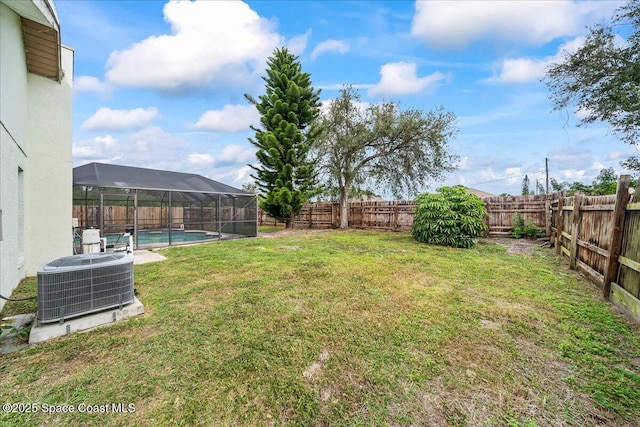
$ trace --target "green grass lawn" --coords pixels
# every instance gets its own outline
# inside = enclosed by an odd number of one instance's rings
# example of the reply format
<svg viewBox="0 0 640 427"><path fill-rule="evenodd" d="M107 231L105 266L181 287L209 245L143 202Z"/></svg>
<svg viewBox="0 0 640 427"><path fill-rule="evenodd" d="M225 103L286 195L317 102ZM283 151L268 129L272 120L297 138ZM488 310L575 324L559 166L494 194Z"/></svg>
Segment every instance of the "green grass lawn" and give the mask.
<svg viewBox="0 0 640 427"><path fill-rule="evenodd" d="M284 225L280 226L268 225L263 225L258 227L258 230L259 234L269 234L278 232L286 230Z"/></svg>
<svg viewBox="0 0 640 427"><path fill-rule="evenodd" d="M468 250L428 246L414 242L409 234L359 231L300 232L283 235L171 248L162 252L170 258L164 262L136 266L136 287L147 314L116 325L51 341L0 358L1 401L59 405L135 404L134 413L0 413L0 425L131 426L348 425L519 426L640 426L640 328L599 298L599 290L566 268L566 263L547 250L515 255L488 241Z"/></svg>

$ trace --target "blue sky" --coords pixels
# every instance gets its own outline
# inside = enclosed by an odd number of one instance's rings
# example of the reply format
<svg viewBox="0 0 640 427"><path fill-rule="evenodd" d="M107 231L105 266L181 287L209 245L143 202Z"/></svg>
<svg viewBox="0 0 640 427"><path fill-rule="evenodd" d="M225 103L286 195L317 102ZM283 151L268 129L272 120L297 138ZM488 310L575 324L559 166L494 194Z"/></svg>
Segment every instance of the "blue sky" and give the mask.
<svg viewBox="0 0 640 427"><path fill-rule="evenodd" d="M73 132L73 155L74 167L93 161L195 173L238 187L251 180L247 163L255 163L254 149L246 139L253 134L248 125L259 123L257 114L244 98L245 93L257 96L263 93L265 60L277 46L285 45L299 56L303 70L309 73L324 102L333 99L345 83L358 87L365 102L398 101L401 106L429 110L440 106L456 114L459 131L449 148L460 157L459 168L423 190L431 191L442 185L461 184L495 194L519 194L523 176L543 182L545 158L549 158L550 175L560 181L592 181L602 167L612 167L621 174L620 161L638 152L612 135L606 123L577 127L580 111L553 111L546 87L540 81L546 66L558 60L562 49L577 49L588 26L608 18L622 2L608 1L444 1L252 1L246 2L200 1L165 2L147 1L84 1L56 0L63 43L75 49Z"/></svg>

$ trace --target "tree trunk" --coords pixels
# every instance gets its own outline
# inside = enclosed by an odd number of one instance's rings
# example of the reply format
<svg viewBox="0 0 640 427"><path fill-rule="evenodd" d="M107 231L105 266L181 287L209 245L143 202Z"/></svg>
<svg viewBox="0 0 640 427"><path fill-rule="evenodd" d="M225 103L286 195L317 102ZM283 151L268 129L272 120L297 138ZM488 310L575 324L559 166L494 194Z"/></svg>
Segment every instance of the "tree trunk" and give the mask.
<svg viewBox="0 0 640 427"><path fill-rule="evenodd" d="M340 220L340 229L345 229L349 228L349 205L348 194L349 188L345 186L345 187L341 188L340 195L340 212L339 216Z"/></svg>
<svg viewBox="0 0 640 427"><path fill-rule="evenodd" d="M293 217L289 217L286 222L285 224L285 228L288 229L293 229L294 223Z"/></svg>

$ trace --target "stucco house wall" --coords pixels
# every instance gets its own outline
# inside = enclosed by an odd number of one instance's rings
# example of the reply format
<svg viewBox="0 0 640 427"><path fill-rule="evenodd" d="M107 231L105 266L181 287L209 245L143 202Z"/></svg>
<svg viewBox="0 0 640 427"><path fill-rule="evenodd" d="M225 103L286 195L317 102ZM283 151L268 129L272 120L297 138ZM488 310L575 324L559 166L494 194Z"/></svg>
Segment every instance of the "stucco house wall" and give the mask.
<svg viewBox="0 0 640 427"><path fill-rule="evenodd" d="M35 274L41 264L72 253L71 223L72 189L72 105L73 53L71 49L60 46L60 63L65 75L60 81L28 72L21 18L34 19L47 3L35 0L23 15L0 0L0 252L0 294L8 297L23 278ZM0 298L0 308L6 303ZM48 22L44 17L40 22Z"/></svg>
<svg viewBox="0 0 640 427"><path fill-rule="evenodd" d="M26 191L25 206L27 218L25 222L26 262L26 275L35 275L40 265L54 259L72 254L73 247L71 226L72 210L72 169L72 103L73 51L63 46L61 50L62 56L62 65L65 75L61 83L33 74L28 74L28 127L27 140L31 142L29 149L28 169L25 178Z"/></svg>

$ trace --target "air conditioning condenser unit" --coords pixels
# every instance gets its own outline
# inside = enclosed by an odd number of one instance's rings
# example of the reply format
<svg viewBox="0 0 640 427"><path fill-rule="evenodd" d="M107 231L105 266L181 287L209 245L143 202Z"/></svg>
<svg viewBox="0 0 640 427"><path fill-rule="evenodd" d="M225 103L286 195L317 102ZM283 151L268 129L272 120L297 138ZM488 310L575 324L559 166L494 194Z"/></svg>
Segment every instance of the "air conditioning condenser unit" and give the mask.
<svg viewBox="0 0 640 427"><path fill-rule="evenodd" d="M37 297L38 312L37 319L43 323L59 321L83 315L126 305L134 301L133 256L127 253L95 253L76 255L61 258L44 265L38 270L37 277L38 284Z"/></svg>

